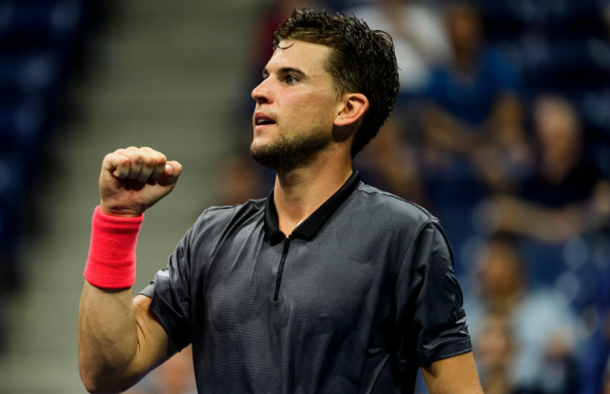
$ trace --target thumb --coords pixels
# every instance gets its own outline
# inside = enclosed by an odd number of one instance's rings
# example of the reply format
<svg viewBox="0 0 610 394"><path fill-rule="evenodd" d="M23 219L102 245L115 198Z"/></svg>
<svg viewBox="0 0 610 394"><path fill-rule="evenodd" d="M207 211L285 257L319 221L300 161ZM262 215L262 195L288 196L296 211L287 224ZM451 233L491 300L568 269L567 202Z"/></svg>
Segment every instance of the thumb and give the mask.
<svg viewBox="0 0 610 394"><path fill-rule="evenodd" d="M158 183L163 186L171 186L175 185L182 171L182 167L180 163L176 161L167 161L164 171L162 175L158 180Z"/></svg>

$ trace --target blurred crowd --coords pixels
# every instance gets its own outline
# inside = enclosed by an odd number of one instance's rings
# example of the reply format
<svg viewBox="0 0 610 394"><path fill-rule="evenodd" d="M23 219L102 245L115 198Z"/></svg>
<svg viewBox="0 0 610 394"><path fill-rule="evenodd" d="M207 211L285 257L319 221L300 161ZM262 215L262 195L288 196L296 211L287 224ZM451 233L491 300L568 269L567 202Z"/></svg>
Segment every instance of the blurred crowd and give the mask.
<svg viewBox="0 0 610 394"><path fill-rule="evenodd" d="M250 66L242 101L234 102L244 115L235 120L235 153L226 159L218 186L218 204L234 204L265 196L273 183L273 174L248 158L253 103L248 92L260 81L260 73L272 53L271 32L295 8L309 7L354 14L374 28L389 32L394 39L400 72L401 89L394 113L375 140L356 157L355 164L364 181L422 205L441 220L453 248L456 273L462 285L478 371L486 393L610 394L610 0L318 0L270 0L260 13L251 44ZM18 214L23 208L28 185L19 182L32 167L19 165L38 153L45 136L40 134L50 122L58 84L74 64L75 32L81 32L92 14L102 10L98 2L54 0L0 0L0 90L12 96L10 103L0 96L0 298L19 281L11 256L19 230ZM129 392L135 394L194 393L191 355L185 349ZM45 6L50 19L26 35L8 21L41 15Z"/></svg>

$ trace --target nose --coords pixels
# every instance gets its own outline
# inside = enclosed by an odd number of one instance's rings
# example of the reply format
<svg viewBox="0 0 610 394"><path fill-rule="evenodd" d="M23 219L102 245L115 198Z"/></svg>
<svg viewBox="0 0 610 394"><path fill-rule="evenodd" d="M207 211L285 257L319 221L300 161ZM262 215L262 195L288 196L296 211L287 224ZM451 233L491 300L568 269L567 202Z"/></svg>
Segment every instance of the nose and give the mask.
<svg viewBox="0 0 610 394"><path fill-rule="evenodd" d="M269 103L271 100L271 93L268 85L269 81L269 77L261 82L258 86L253 89L251 96L258 104Z"/></svg>

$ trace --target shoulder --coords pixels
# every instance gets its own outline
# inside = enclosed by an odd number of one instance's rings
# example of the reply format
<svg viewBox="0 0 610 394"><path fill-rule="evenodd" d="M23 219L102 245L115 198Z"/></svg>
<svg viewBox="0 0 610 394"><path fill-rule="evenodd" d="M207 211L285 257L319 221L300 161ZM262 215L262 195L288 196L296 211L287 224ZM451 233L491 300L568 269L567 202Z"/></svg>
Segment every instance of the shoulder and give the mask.
<svg viewBox="0 0 610 394"><path fill-rule="evenodd" d="M267 198L250 200L245 203L241 204L226 206L213 206L208 208L202 212L193 226L193 228L196 232L221 230L233 224L246 223L251 220L263 219Z"/></svg>
<svg viewBox="0 0 610 394"><path fill-rule="evenodd" d="M348 215L352 218L357 217L370 219L371 228L378 234L389 234L404 247L408 248L411 243L425 234L429 235L440 234L443 242L447 242L439 220L424 208L414 203L390 193L361 182L354 192L348 207Z"/></svg>
<svg viewBox="0 0 610 394"><path fill-rule="evenodd" d="M361 182L354 192L355 199L365 206L371 215L390 215L393 220L403 221L406 220L411 224L416 223L424 224L430 222L438 222L438 219L424 208L414 203L388 192L378 189L363 182Z"/></svg>

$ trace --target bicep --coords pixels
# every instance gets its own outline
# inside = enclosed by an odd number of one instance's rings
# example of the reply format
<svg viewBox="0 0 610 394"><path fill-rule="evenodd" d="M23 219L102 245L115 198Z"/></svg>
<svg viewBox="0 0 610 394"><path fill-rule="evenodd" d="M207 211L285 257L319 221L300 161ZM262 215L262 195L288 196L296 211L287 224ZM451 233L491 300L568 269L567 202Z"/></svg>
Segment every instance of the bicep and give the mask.
<svg viewBox="0 0 610 394"><path fill-rule="evenodd" d="M161 364L173 355L177 351L173 341L169 336L150 307L152 299L143 295L137 295L133 300L138 333L138 347L136 367L141 373L145 373Z"/></svg>
<svg viewBox="0 0 610 394"><path fill-rule="evenodd" d="M479 380L472 352L468 352L463 354L436 361L428 366L422 368L423 375L430 394L443 394L447 393L470 394L481 394L483 393Z"/></svg>

